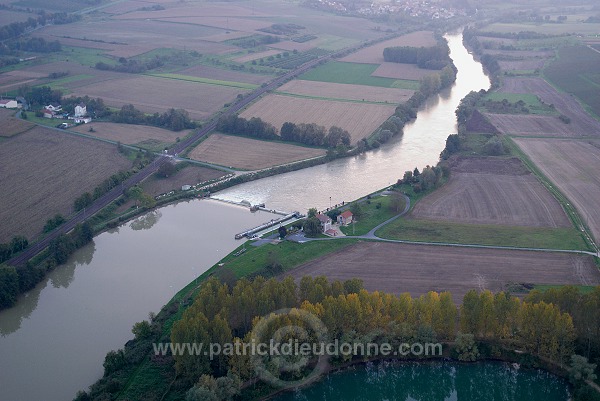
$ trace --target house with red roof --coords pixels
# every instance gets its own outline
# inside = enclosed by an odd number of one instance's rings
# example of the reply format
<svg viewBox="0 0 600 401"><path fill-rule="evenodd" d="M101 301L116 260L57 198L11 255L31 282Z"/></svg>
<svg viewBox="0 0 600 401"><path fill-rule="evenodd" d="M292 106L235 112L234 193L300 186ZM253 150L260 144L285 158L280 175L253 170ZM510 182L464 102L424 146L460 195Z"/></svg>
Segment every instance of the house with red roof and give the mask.
<svg viewBox="0 0 600 401"><path fill-rule="evenodd" d="M349 210L347 210L342 213L338 215L337 220L338 224L343 225L347 225L353 222L353 213Z"/></svg>

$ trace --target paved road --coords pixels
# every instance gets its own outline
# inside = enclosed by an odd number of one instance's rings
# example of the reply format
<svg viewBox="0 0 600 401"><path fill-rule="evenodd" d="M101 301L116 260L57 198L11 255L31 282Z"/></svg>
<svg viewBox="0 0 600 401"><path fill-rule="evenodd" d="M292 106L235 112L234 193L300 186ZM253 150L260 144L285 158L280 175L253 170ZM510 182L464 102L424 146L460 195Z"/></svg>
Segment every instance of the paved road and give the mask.
<svg viewBox="0 0 600 401"><path fill-rule="evenodd" d="M340 54L348 49L334 53L318 57L279 77L267 84L258 88L232 105L220 115L210 120L192 136L176 144L166 155L162 155L136 174L129 178L121 185L115 188L96 200L86 209L75 215L64 224L40 240L33 244L22 253L10 259L7 263L14 266L24 265L27 261L47 247L57 237L72 230L76 225L83 222L122 195L124 190L139 183L157 170L164 163L196 143L216 127L219 117L234 114L241 110L264 94L275 89L296 76L305 72L311 68ZM351 51L357 50L361 46L354 46ZM84 11L90 13L91 8Z"/></svg>
<svg viewBox="0 0 600 401"><path fill-rule="evenodd" d="M408 213L410 206L410 199L405 195L403 195L405 199L405 208L401 213L381 223L372 229L367 234L360 236L348 236L321 238L307 238L300 234L294 235L288 238L292 241L300 243L314 241L320 241L337 240L351 238L370 240L375 240L385 242L424 245L466 248L495 249L502 250L511 250L532 251L558 253L580 254L594 256L600 258L600 252L596 253L588 251L578 250L570 250L523 247L499 246L488 245L466 244L437 242L398 240L379 237L375 233L377 230Z"/></svg>

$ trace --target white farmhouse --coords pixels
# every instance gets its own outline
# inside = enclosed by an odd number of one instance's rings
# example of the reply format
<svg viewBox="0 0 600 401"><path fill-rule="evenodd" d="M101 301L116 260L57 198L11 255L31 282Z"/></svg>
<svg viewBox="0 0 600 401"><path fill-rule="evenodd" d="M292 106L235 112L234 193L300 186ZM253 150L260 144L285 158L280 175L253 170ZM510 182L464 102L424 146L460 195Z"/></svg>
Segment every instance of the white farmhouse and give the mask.
<svg viewBox="0 0 600 401"><path fill-rule="evenodd" d="M16 100L10 99L1 99L0 102L0 108L16 108L18 107L18 103Z"/></svg>
<svg viewBox="0 0 600 401"><path fill-rule="evenodd" d="M87 111L86 106L84 103L80 103L74 107L74 117L83 117L87 115Z"/></svg>

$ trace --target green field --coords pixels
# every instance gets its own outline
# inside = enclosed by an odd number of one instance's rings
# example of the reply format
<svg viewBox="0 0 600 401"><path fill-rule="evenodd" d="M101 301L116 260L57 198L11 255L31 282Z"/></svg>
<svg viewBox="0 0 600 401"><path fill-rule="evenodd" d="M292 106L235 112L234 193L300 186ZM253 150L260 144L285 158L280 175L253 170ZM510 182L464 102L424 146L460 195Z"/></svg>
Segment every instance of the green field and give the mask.
<svg viewBox="0 0 600 401"><path fill-rule="evenodd" d="M544 75L552 84L566 92L574 95L586 105L596 116L600 116L600 84L596 81L598 77L598 66L600 66L600 54L592 50L585 46L581 45L564 47L559 49L557 59L548 65L544 71Z"/></svg>
<svg viewBox="0 0 600 401"><path fill-rule="evenodd" d="M257 88L259 86L253 84L237 82L229 81L217 80L205 78L183 75L179 74L165 73L161 73L159 74L145 74L147 75L162 78L172 79L213 85L224 86L246 89L252 90Z"/></svg>
<svg viewBox="0 0 600 401"><path fill-rule="evenodd" d="M299 79L315 81L349 84L355 84L382 87L392 87L397 80L391 78L373 77L371 75L378 67L378 65L371 64L347 63L345 62L331 61L323 65L317 67L301 75Z"/></svg>
<svg viewBox="0 0 600 401"><path fill-rule="evenodd" d="M340 228L342 232L347 235L365 235L376 226L393 217L404 210L405 202L403 197L400 198L399 211L392 211L391 206L392 196L380 196L371 199L364 202L360 203L361 210L363 215L357 219L355 223Z"/></svg>
<svg viewBox="0 0 600 401"><path fill-rule="evenodd" d="M490 92L483 98L484 100L501 101L505 99L511 103L515 103L519 101L523 101L528 109L529 109L531 114L541 114L545 115L554 114L558 114L555 109L553 109L548 105L544 104L540 101L539 97L533 94L518 94L498 92Z"/></svg>
<svg viewBox="0 0 600 401"><path fill-rule="evenodd" d="M588 248L581 236L574 228L548 228L465 224L428 220L399 218L377 231L377 235L384 238L414 241L502 246L555 249L580 250L587 250Z"/></svg>
<svg viewBox="0 0 600 401"><path fill-rule="evenodd" d="M547 35L563 35L577 33L586 36L596 36L600 30L600 24L594 23L580 23L576 22L556 23L533 23L496 23L486 26L482 31L489 32L509 33L514 32L530 31Z"/></svg>
<svg viewBox="0 0 600 401"><path fill-rule="evenodd" d="M274 258L280 263L284 270L289 270L311 260L338 250L356 243L357 239L342 239L344 240L316 241L300 244L287 241L282 242L276 245L267 244L260 247L255 247L249 244L245 245L246 251L238 257L234 256L233 253L227 256L220 262L225 264L223 267L231 269L237 277L242 277L256 272L268 266L270 258Z"/></svg>

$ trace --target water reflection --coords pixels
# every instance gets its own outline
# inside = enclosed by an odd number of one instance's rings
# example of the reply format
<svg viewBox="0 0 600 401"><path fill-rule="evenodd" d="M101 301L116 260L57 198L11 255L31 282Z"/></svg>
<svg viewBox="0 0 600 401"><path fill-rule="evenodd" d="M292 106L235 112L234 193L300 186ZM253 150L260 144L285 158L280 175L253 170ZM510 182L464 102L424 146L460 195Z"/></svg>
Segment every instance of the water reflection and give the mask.
<svg viewBox="0 0 600 401"><path fill-rule="evenodd" d="M463 401L563 401L569 399L569 387L565 381L544 371L536 370L516 369L508 364L493 362L473 364L456 364L447 362L409 363L382 362L377 364L369 364L329 375L321 381L307 388L291 393L287 393L275 398L274 401L293 401L300 400L309 401L332 400L358 401L393 400L400 401L440 401L444 400Z"/></svg>
<svg viewBox="0 0 600 401"><path fill-rule="evenodd" d="M161 210L154 210L132 221L129 226L132 229L136 231L141 230L147 230L152 228L159 220L162 216Z"/></svg>

